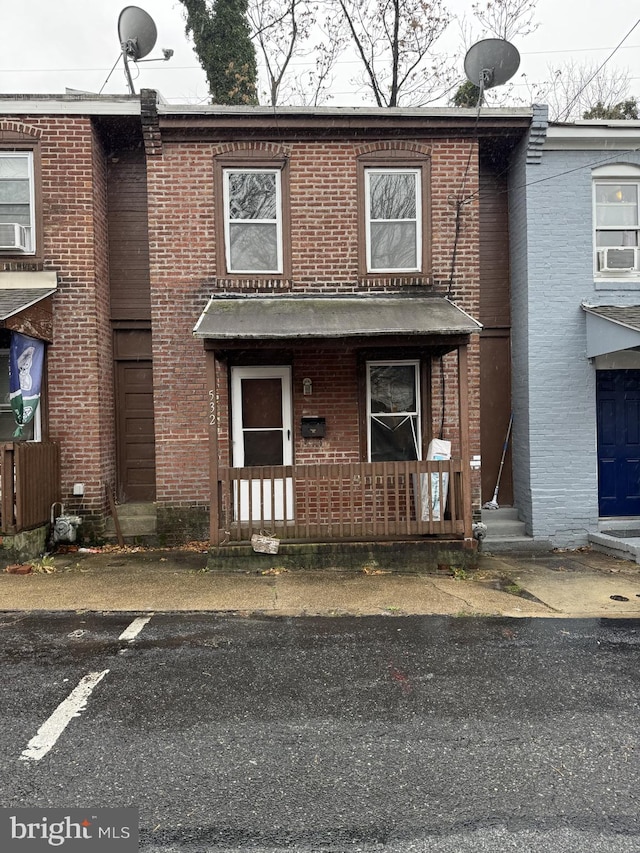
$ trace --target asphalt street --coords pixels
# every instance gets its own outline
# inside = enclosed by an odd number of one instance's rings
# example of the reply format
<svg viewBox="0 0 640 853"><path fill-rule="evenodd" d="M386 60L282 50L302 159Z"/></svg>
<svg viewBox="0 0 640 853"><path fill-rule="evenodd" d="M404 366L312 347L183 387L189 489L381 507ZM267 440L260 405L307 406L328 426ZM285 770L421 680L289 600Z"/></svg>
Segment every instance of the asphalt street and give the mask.
<svg viewBox="0 0 640 853"><path fill-rule="evenodd" d="M638 752L640 623L636 620L398 616L293 618L210 614L23 613L0 616L0 693L4 712L0 773L0 805L18 807L132 807L140 810L140 849L146 853L325 851L332 853L494 851L628 853L640 851L640 768Z"/></svg>

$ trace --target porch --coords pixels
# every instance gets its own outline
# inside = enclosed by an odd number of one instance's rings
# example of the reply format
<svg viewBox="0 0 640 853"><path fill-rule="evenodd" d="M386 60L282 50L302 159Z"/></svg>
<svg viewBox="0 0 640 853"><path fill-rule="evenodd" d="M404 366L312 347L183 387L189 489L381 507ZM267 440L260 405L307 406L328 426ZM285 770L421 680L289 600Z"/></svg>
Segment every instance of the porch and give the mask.
<svg viewBox="0 0 640 853"><path fill-rule="evenodd" d="M292 465L218 469L217 489L212 506L212 545L247 544L254 533L263 533L291 543L312 542L402 540L425 536L471 539L471 520L464 508L470 500L468 470L459 458L443 461L426 461Z"/></svg>
<svg viewBox="0 0 640 853"><path fill-rule="evenodd" d="M468 343L479 325L447 299L437 297L377 296L350 297L212 298L195 331L205 342L209 407L210 539L216 560L234 549L248 547L254 533L273 536L284 548L360 546L434 542L433 554L448 546L473 552L469 391ZM431 452L438 435L451 454ZM309 430L308 421L320 427L317 433Z"/></svg>

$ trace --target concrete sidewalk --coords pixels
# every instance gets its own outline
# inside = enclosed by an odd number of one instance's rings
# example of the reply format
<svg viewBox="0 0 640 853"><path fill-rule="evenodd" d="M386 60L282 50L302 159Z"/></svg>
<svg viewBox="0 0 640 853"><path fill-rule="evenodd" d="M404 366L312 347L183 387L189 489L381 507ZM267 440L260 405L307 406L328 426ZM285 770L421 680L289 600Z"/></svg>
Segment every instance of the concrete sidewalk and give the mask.
<svg viewBox="0 0 640 853"><path fill-rule="evenodd" d="M76 552L49 557L29 575L0 572L0 611L128 611L132 612L197 611L256 613L286 616L321 615L396 615L417 614L570 617L609 617L640 618L640 565L589 550L530 554L481 554L479 570L469 574L388 573L381 570L364 573L284 571L278 568L276 556L256 555L256 571L249 573L220 573L207 570L207 551L193 547L182 549L105 549L95 552Z"/></svg>

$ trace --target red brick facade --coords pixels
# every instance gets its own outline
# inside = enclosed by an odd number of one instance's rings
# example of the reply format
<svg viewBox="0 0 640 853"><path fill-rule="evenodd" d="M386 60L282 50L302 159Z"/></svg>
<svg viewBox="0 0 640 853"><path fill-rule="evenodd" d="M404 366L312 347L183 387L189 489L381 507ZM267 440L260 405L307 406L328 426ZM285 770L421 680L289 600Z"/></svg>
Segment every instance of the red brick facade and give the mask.
<svg viewBox="0 0 640 853"><path fill-rule="evenodd" d="M9 148L24 149L33 146L37 154L35 182L40 200L39 211L41 224L37 237L40 248L35 258L0 258L0 282L3 270L15 272L45 270L56 271L58 279L58 290L54 298L53 342L48 348L48 436L61 445L61 495L67 506L73 508L73 483L84 483L85 492L81 507L84 514L102 516L105 509L104 484L114 482L114 448L112 363L107 258L107 239L105 213L105 153L90 116L60 116L24 115L9 121L0 119L0 142Z"/></svg>
<svg viewBox="0 0 640 853"><path fill-rule="evenodd" d="M421 137L390 142L391 129L364 144L358 139L315 139L234 143L164 141L160 152L148 159L149 208L155 383L163 392L156 404L157 466L158 501L172 503L208 499L209 485L206 453L208 400L201 343L193 339L192 330L211 293L261 291L264 281L218 276L214 166L216 156L250 157L256 153L286 157L289 174L291 277L267 284L273 289L295 293L340 294L407 290L391 277L360 276L358 265L360 204L357 182L357 158L366 152L418 152L428 155L431 168L432 291L443 295L449 293L453 247L456 236L456 198L462 189L471 200L462 207L451 296L472 317L478 312L478 263L477 142L462 139ZM286 347L293 356L294 426L304 414L321 414L327 418L327 437L321 441L294 436L294 452L297 463L361 460L355 345L346 342L342 350L322 351L321 345L312 352ZM457 389L455 357L444 357L446 398L443 435L452 436L457 453ZM473 342L470 354L470 452L479 454L478 342ZM220 461L229 465L227 375L222 371L219 379ZM432 390L435 434L439 433L442 416L440 363L434 360ZM313 378L313 398L305 398L301 392L303 377ZM478 484L474 482L474 496L478 503Z"/></svg>
<svg viewBox="0 0 640 853"><path fill-rule="evenodd" d="M48 349L48 433L62 448L62 499L69 508L99 522L109 513L104 487L117 489L117 401L114 389L114 329L143 328L151 331L154 396L156 499L165 519L174 511L191 507L206 514L212 491L210 448L210 369L202 341L194 338L193 329L212 294L362 295L398 293L447 297L473 318L479 315L479 140L474 116L412 114L380 110L362 115L345 110L285 112L277 117L267 112L158 109L154 93L142 92L142 118L128 114L126 128L118 129L117 108L109 126L98 112L0 117L0 145L33 145L39 153L36 178L40 252L31 258L0 257L0 270L56 270L53 342ZM230 466L229 368L234 364L290 364L292 369L293 455L295 464L358 463L366 459L363 402L363 364L376 347L363 354L356 340L328 343L320 338L314 347L287 340L279 349L250 345L216 353L216 465ZM364 263L362 168L370 164L404 165L420 163L428 197L424 223L427 268L416 275L367 275ZM282 173L284 274L267 276L230 275L225 272L221 219L221 169L226 164L277 164ZM110 305L109 202L109 167L118 162L118 150L139 151L146 187L144 227L148 227L148 280L152 317L126 315L126 299L119 299L116 321ZM421 351L430 424L427 434L452 439L454 456L461 455L457 352ZM478 339L473 335L468 346L468 454L480 454ZM326 438L302 438L299 427L303 416L326 417ZM401 344L389 348L380 340L380 354L390 359L407 357ZM472 502L480 506L479 475L472 475ZM84 497L73 498L73 483L84 483ZM312 379L313 395L303 395L303 379ZM126 260L119 293L126 292ZM513 125L516 135L524 125L521 118Z"/></svg>

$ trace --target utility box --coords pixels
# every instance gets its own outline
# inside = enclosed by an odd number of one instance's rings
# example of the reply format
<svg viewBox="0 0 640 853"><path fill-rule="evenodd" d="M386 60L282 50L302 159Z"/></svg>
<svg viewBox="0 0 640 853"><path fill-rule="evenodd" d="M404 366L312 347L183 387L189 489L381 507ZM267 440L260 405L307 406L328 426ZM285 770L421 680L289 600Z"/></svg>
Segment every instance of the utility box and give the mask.
<svg viewBox="0 0 640 853"><path fill-rule="evenodd" d="M326 434L326 417L306 416L301 419L301 436L307 438L323 438Z"/></svg>

